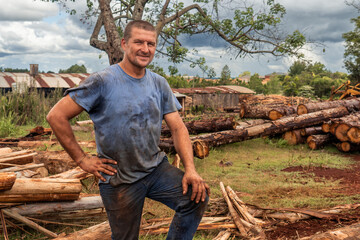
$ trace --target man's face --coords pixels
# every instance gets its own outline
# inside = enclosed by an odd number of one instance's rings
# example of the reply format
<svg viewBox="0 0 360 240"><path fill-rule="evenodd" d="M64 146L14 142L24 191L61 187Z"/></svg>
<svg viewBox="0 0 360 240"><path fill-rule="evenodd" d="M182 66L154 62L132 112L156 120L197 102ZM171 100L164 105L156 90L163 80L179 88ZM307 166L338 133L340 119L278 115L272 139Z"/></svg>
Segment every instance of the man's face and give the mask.
<svg viewBox="0 0 360 240"><path fill-rule="evenodd" d="M156 32L150 31L145 30L134 27L131 31L131 37L126 41L122 38L122 47L124 51L125 55L125 59L123 60L128 60L129 63L138 68L145 68L152 61L156 48Z"/></svg>

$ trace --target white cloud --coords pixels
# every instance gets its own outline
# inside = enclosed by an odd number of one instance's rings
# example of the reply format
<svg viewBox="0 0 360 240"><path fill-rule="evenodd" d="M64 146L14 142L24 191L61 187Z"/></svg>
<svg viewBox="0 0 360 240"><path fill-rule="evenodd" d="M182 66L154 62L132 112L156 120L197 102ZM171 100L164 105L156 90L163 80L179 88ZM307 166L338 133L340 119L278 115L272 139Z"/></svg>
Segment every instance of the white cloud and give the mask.
<svg viewBox="0 0 360 240"><path fill-rule="evenodd" d="M0 0L0 21L34 21L43 19L43 18L52 16L58 14L58 5L48 2L43 2L39 0L36 1L32 0Z"/></svg>

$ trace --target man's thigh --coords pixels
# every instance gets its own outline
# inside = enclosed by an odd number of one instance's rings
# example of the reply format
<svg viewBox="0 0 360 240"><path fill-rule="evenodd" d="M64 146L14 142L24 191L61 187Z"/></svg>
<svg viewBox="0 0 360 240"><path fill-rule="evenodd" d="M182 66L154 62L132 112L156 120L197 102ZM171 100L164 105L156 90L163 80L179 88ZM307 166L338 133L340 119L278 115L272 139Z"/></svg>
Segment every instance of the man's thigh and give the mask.
<svg viewBox="0 0 360 240"><path fill-rule="evenodd" d="M184 172L177 168L173 166L167 161L163 161L158 167L151 175L151 184L149 188L147 197L152 199L163 203L171 208L175 210L181 205L187 204L190 200L191 194L191 187L190 185L187 194L183 195L182 181L184 174Z"/></svg>
<svg viewBox="0 0 360 240"><path fill-rule="evenodd" d="M139 229L144 201L146 193L146 189L143 185L139 183L140 184L122 184L117 187L113 187L109 184L100 184L99 186L101 195L108 217L112 233L112 238L117 240L122 239L127 240L138 239Z"/></svg>

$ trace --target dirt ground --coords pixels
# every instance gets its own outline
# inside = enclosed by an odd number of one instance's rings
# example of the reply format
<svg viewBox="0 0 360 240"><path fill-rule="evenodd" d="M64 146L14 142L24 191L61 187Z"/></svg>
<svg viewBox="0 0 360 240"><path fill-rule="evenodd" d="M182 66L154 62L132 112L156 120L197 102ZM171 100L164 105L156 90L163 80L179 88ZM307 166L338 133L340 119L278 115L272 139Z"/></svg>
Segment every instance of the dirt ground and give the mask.
<svg viewBox="0 0 360 240"><path fill-rule="evenodd" d="M266 232L267 239L298 239L302 237L310 236L316 233L338 228L353 224L360 221L360 208L352 209L347 212L344 212L333 219L314 219L303 220L293 223L285 223L282 221L275 222L272 226L270 226ZM299 166L295 167L290 167L282 170L289 172L300 172L305 175L314 174L316 181L322 181L322 179L335 180L340 180L340 188L334 189L339 193L347 195L351 195L360 194L360 156L352 155L350 157L354 159L356 163L352 165L350 169L338 169L323 167L304 168Z"/></svg>

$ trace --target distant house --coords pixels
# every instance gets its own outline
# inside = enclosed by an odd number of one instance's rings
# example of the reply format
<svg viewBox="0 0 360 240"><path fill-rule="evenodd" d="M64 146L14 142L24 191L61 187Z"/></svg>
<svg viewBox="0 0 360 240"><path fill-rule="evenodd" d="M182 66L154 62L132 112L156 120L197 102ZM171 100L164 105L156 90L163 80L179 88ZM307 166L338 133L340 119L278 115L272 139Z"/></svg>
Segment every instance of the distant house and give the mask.
<svg viewBox="0 0 360 240"><path fill-rule="evenodd" d="M239 95L246 94L255 94L255 92L245 87L234 85L225 85L221 86L215 86L200 88L182 88L172 89L174 93L178 93L186 95L190 100L185 101L185 108L190 109L191 107L204 106L205 108L220 109L237 106L239 102Z"/></svg>
<svg viewBox="0 0 360 240"><path fill-rule="evenodd" d="M64 91L69 88L76 86L83 80L91 74L84 73L78 74L80 73L73 74L65 73L61 74L51 73L39 73L35 75L28 73L20 73L0 72L0 87L3 92L14 91L12 90L26 88L28 87L37 89L38 91L42 91L46 93L58 88L62 89Z"/></svg>

